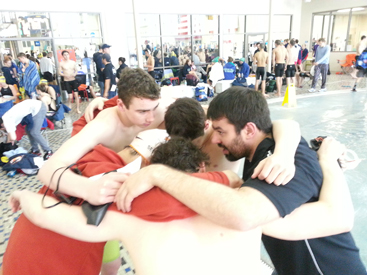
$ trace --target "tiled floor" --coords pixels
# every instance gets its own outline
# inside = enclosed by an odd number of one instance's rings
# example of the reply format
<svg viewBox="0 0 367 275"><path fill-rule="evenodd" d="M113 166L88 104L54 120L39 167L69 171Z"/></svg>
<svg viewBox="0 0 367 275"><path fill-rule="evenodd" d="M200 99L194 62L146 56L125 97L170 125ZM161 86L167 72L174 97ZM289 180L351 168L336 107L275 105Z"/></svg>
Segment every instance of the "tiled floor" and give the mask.
<svg viewBox="0 0 367 275"><path fill-rule="evenodd" d="M349 76L337 75L329 75L327 86L328 92L324 93L309 94L307 84L303 89L296 88L298 108L288 108L280 106L282 99L271 95L268 100L271 111L272 119L286 118L297 120L301 126L302 133L308 140L319 135L332 135L347 144L347 148L355 150L362 159L367 155L367 144L366 137L367 127L366 120L367 96L366 82L361 83L362 88L356 93L349 92L354 83ZM12 178L8 178L5 172L0 172L0 209L1 213L0 220L0 264L6 248L7 242L12 228L20 213L13 214L9 209L7 202L9 194L14 190L27 189L37 191L41 185L34 176L28 176L16 175ZM364 231L366 227L367 215L365 199L367 192L367 188L365 184L367 177L365 173L367 166L364 160L357 169L346 173L355 205L356 215L353 233L357 243L361 250L362 261L367 265L367 242L364 236ZM70 137L72 122L80 117L75 111L75 104L73 104L72 112L66 115L66 124L61 129L61 124L57 122L55 130L45 132L45 136L48 140L52 149L56 150ZM133 274L133 267L126 250L122 249L121 253L123 260L119 274ZM19 145L29 150L29 140L25 136ZM264 265L263 274L271 274L270 268ZM84 111L88 103L83 101L80 109ZM202 104L207 105L210 101Z"/></svg>

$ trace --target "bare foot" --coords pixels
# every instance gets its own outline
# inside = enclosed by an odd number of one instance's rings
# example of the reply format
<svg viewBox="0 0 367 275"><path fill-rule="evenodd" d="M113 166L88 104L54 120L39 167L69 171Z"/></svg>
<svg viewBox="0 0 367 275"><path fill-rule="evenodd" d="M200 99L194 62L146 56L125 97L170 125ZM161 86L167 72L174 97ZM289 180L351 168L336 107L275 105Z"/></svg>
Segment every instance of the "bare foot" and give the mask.
<svg viewBox="0 0 367 275"><path fill-rule="evenodd" d="M78 112L76 113L81 114L81 111L79 110L76 111Z"/></svg>
<svg viewBox="0 0 367 275"><path fill-rule="evenodd" d="M262 95L266 98L270 97L268 96L270 95L264 94Z"/></svg>
<svg viewBox="0 0 367 275"><path fill-rule="evenodd" d="M276 93L276 96L281 97L281 93L279 92L280 93Z"/></svg>

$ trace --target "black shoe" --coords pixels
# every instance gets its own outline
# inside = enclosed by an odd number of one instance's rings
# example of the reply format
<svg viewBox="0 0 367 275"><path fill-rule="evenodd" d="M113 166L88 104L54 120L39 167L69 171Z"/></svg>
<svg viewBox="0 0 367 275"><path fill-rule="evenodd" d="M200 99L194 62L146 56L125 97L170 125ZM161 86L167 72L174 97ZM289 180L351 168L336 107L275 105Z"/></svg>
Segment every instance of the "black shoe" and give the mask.
<svg viewBox="0 0 367 275"><path fill-rule="evenodd" d="M356 88L354 88L350 91L354 92L357 92Z"/></svg>
<svg viewBox="0 0 367 275"><path fill-rule="evenodd" d="M53 154L53 152L51 151L47 151L44 156L43 158L44 160L48 160Z"/></svg>
<svg viewBox="0 0 367 275"><path fill-rule="evenodd" d="M36 150L38 151L35 151L32 149L27 153L37 155L37 156L41 156L42 155L40 151Z"/></svg>

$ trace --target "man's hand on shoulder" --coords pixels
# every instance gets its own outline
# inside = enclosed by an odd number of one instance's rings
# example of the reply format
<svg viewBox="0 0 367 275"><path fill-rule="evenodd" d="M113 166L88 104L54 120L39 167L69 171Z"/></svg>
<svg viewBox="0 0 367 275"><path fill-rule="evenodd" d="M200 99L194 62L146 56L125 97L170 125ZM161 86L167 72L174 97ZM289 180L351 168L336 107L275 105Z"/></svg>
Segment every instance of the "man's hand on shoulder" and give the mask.
<svg viewBox="0 0 367 275"><path fill-rule="evenodd" d="M131 206L132 202L135 198L148 191L154 187L154 174L157 170L160 165L150 165L129 176L117 193L115 200L118 209L124 212L131 212Z"/></svg>
<svg viewBox="0 0 367 275"><path fill-rule="evenodd" d="M89 105L87 107L85 111L85 118L87 123L88 123L94 119L94 110L99 109L99 110L103 110L104 104L107 99L102 97L98 97L91 101Z"/></svg>
<svg viewBox="0 0 367 275"><path fill-rule="evenodd" d="M271 155L261 161L255 169L253 174L252 174L251 178L258 178L261 180L265 180L268 184L272 183L276 185L284 185L288 183L294 176L295 172L295 168L294 159L286 159L275 155Z"/></svg>

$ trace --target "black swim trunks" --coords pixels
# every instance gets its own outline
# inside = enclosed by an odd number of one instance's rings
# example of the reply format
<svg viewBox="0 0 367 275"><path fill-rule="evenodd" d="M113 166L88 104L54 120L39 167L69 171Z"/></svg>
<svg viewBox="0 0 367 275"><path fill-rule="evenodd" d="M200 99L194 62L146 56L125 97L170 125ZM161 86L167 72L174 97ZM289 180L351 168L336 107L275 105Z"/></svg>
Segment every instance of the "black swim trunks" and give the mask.
<svg viewBox="0 0 367 275"><path fill-rule="evenodd" d="M260 79L261 76L261 80L264 81L265 81L265 67L257 67L256 72L256 80Z"/></svg>
<svg viewBox="0 0 367 275"><path fill-rule="evenodd" d="M65 86L68 94L71 94L73 92L78 92L78 85L76 80L71 80L73 81L65 81Z"/></svg>
<svg viewBox="0 0 367 275"><path fill-rule="evenodd" d="M296 70L295 65L287 65L286 76L287 77L294 77L296 72Z"/></svg>
<svg viewBox="0 0 367 275"><path fill-rule="evenodd" d="M356 68L358 69L357 74L356 73L357 78L361 78L365 76L366 78L367 76L367 67L366 69L360 68Z"/></svg>
<svg viewBox="0 0 367 275"><path fill-rule="evenodd" d="M275 77L282 77L284 73L285 64L283 63L277 63L276 65L275 63L274 74L275 72Z"/></svg>

